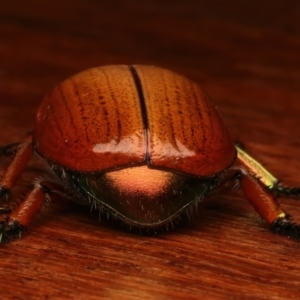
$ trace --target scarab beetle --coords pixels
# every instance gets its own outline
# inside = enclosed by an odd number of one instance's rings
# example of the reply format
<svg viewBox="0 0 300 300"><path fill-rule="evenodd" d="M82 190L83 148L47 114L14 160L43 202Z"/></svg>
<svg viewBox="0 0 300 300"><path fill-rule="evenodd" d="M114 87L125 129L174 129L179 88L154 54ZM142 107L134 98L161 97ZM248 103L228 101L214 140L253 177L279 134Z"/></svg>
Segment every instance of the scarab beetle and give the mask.
<svg viewBox="0 0 300 300"><path fill-rule="evenodd" d="M66 80L54 88L44 99L38 109L34 128L31 135L20 143L9 145L0 149L1 154L15 152L14 157L4 172L0 181L0 197L6 198L33 153L49 164L54 176L53 181L40 179L35 181L33 188L16 208L12 209L2 200L1 213L8 215L0 224L1 242L20 235L23 230L40 210L44 202L54 194L66 195L94 208L100 209L134 227L143 228L154 228L168 224L200 201L213 190L228 181L237 180L243 192L258 213L270 226L273 232L300 238L300 226L291 221L291 217L284 212L275 198L279 196L296 196L300 194L300 189L285 187L261 165L234 143L216 110L197 85L183 76L158 67L138 65L117 65L94 68L82 72Z"/></svg>

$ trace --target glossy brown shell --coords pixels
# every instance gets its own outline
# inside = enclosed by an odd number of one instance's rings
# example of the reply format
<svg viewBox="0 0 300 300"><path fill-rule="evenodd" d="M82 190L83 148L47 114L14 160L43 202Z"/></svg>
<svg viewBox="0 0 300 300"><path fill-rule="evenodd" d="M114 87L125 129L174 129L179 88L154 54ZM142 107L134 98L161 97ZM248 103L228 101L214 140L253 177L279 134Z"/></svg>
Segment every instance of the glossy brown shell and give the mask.
<svg viewBox="0 0 300 300"><path fill-rule="evenodd" d="M45 97L38 110L33 137L34 144L37 152L50 161L72 170L81 171L105 171L137 165L146 164L152 167L195 176L209 176L220 172L229 167L235 161L236 151L232 140L215 109L196 84L184 77L168 70L152 66L135 65L135 66L118 65L94 68L81 72L66 80L55 88Z"/></svg>

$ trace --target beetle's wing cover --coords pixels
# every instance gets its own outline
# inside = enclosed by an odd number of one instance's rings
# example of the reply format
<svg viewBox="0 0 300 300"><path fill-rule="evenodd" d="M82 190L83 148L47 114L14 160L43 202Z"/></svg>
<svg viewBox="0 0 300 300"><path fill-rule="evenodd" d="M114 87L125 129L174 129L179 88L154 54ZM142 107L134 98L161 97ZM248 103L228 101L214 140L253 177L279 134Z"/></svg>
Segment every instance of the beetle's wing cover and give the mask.
<svg viewBox="0 0 300 300"><path fill-rule="evenodd" d="M84 71L68 79L58 86L44 99L39 108L37 115L33 138L37 152L46 158L69 169L80 171L99 171L110 170L143 163L147 158L147 163L151 166L197 176L210 176L222 171L230 166L235 159L236 151L232 140L215 109L203 94L197 85L184 77L167 70L150 66L105 66Z"/></svg>
<svg viewBox="0 0 300 300"><path fill-rule="evenodd" d="M145 131L143 124L139 98L133 77L128 66L105 66L84 71L68 79L54 89L43 101L38 110L34 132L34 144L38 153L56 163L73 170L82 171L98 171L117 168L139 163L145 161L146 146Z"/></svg>
<svg viewBox="0 0 300 300"><path fill-rule="evenodd" d="M148 121L148 146L149 164L155 167L162 168L199 176L209 176L222 171L230 166L234 162L236 155L236 151L232 140L218 113L196 84L186 78L168 70L150 66L134 66L142 86Z"/></svg>

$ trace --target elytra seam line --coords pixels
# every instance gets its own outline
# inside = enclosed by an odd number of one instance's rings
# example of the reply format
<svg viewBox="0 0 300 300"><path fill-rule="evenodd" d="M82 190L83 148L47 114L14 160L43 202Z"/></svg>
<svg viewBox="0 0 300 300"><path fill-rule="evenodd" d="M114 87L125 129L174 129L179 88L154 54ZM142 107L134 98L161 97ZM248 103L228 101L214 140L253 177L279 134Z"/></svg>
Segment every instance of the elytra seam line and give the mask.
<svg viewBox="0 0 300 300"><path fill-rule="evenodd" d="M133 77L133 78L137 91L141 109L143 126L145 131L146 139L146 157L145 155L146 162L149 162L150 158L148 150L148 132L149 128L148 119L147 109L146 107L144 95L142 86L141 81L135 68L131 65L128 66Z"/></svg>

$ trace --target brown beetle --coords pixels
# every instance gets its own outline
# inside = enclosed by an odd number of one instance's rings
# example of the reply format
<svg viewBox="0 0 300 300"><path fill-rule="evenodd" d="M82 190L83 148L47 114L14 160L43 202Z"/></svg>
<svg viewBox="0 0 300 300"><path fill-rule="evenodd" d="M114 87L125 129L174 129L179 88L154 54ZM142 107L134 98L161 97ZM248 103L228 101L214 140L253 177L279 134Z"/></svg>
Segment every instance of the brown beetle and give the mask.
<svg viewBox="0 0 300 300"><path fill-rule="evenodd" d="M2 241L18 236L40 210L45 200L55 194L66 195L92 207L102 210L130 225L142 228L155 228L169 223L183 212L187 212L215 188L231 180L237 180L245 195L259 214L270 226L274 232L300 238L300 229L274 200L274 196L296 196L300 194L299 188L290 188L282 186L265 168L234 144L215 109L196 84L184 77L170 71L156 67L139 65L133 66L120 65L95 68L82 72L68 79L56 87L45 97L38 110L32 136L28 137L24 142L0 148L0 153L6 153L16 149L15 156L0 180L0 198L8 194L25 167L32 153L45 160L50 166L55 177L54 181L39 180L17 208L11 211L3 205L0 212L7 215L6 221L0 223L0 236Z"/></svg>

